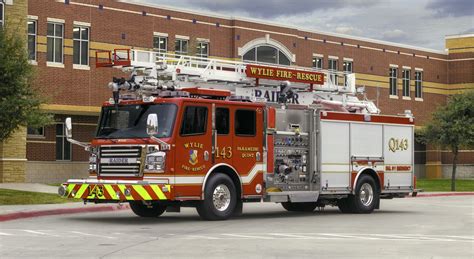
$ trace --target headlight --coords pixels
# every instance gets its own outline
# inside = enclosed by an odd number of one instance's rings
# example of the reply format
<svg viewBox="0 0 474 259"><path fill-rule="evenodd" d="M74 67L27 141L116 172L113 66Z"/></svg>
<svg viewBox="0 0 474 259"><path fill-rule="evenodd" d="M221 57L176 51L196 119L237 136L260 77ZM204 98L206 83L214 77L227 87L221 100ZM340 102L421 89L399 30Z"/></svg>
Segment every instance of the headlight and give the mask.
<svg viewBox="0 0 474 259"><path fill-rule="evenodd" d="M93 154L92 153L89 157L89 163L97 163L97 156Z"/></svg>
<svg viewBox="0 0 474 259"><path fill-rule="evenodd" d="M165 159L166 155L165 152L159 151L147 154L145 162L145 170L148 171L164 171L165 165Z"/></svg>

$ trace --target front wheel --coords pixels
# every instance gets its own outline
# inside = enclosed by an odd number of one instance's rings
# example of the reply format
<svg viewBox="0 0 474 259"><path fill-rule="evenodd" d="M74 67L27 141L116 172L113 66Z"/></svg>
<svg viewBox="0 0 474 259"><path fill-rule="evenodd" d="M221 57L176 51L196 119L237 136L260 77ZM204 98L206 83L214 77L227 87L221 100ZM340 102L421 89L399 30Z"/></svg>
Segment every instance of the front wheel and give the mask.
<svg viewBox="0 0 474 259"><path fill-rule="evenodd" d="M196 208L198 213L202 219L209 220L223 220L227 219L232 216L236 207L238 198L237 195L236 188L230 177L224 174L219 174L219 173L212 176L208 181L205 187L204 194L204 200L199 203Z"/></svg>
<svg viewBox="0 0 474 259"><path fill-rule="evenodd" d="M138 201L131 201L129 202L131 210L138 216L143 217L158 217L164 213L166 209L166 206L158 203L154 203L150 205L146 205L142 203L144 202Z"/></svg>
<svg viewBox="0 0 474 259"><path fill-rule="evenodd" d="M310 212L314 211L317 206L317 202L305 202L299 203L285 202L280 203L282 204L283 208L287 210L287 211L296 212Z"/></svg>

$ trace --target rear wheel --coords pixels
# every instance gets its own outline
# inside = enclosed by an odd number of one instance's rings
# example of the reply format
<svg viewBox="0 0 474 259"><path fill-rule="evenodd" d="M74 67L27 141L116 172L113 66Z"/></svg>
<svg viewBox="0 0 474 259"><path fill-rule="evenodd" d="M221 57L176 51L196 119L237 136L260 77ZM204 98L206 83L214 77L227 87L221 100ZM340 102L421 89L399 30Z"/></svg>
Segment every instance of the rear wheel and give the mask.
<svg viewBox="0 0 474 259"><path fill-rule="evenodd" d="M204 194L204 200L199 203L196 208L198 213L202 219L209 220L223 220L227 219L232 216L236 208L237 202L238 197L237 196L236 188L230 177L224 174L219 173L212 176L208 181L205 187Z"/></svg>
<svg viewBox="0 0 474 259"><path fill-rule="evenodd" d="M281 203L284 209L288 210L286 211L297 212L310 212L314 211L317 206L317 203L315 202L308 202L296 203L288 202L285 202Z"/></svg>
<svg viewBox="0 0 474 259"><path fill-rule="evenodd" d="M352 213L353 211L353 209L349 200L349 198L338 199L337 205L339 209L342 213Z"/></svg>
<svg viewBox="0 0 474 259"><path fill-rule="evenodd" d="M131 201L129 202L131 210L138 216L143 217L157 217L161 215L165 212L166 208L166 206L158 203L154 203L150 205L146 205L142 203L144 202L138 201Z"/></svg>
<svg viewBox="0 0 474 259"><path fill-rule="evenodd" d="M364 174L360 176L360 177L356 185L355 194L348 197L344 199L339 200L338 205L341 212L346 213L371 213L376 207L379 201L379 193L376 187L374 178L368 175Z"/></svg>

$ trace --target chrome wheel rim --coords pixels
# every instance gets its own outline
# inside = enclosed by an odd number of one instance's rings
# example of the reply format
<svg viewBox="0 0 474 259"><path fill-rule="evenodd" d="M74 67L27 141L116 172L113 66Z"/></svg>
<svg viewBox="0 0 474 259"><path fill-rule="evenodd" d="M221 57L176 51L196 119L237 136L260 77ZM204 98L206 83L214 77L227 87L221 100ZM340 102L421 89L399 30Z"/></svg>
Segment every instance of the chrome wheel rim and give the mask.
<svg viewBox="0 0 474 259"><path fill-rule="evenodd" d="M368 206L372 203L374 196L374 194L372 186L368 183L364 183L361 187L360 189L359 196L361 202L364 206Z"/></svg>
<svg viewBox="0 0 474 259"><path fill-rule="evenodd" d="M220 184L214 189L213 196L213 204L215 208L219 211L224 211L229 207L231 199L230 191L228 187L224 184Z"/></svg>

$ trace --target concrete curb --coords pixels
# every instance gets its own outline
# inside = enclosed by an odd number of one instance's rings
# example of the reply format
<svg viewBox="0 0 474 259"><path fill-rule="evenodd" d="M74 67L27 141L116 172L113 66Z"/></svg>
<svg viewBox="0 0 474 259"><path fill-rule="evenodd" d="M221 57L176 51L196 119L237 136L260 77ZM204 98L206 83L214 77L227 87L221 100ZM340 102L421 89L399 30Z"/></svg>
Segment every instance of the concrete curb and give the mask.
<svg viewBox="0 0 474 259"><path fill-rule="evenodd" d="M434 197L451 196L467 196L474 195L474 192L451 192L449 193L419 193L413 198L422 197Z"/></svg>
<svg viewBox="0 0 474 259"><path fill-rule="evenodd" d="M18 212L0 215L0 222L8 221L27 218L46 216L53 215L71 214L78 213L96 212L115 211L128 209L130 208L128 204L120 205L100 206L96 207L78 208L70 208L56 209L42 210L22 212Z"/></svg>

